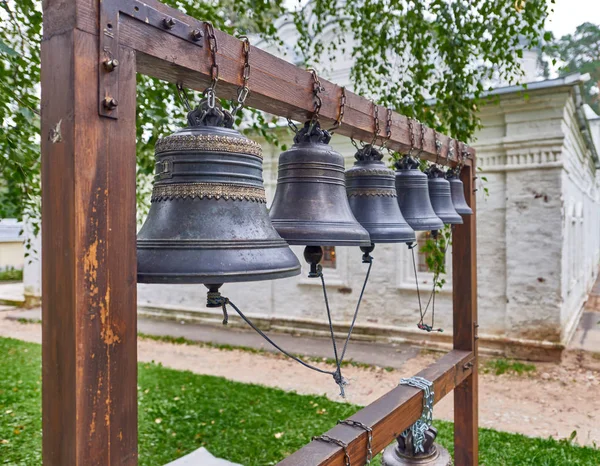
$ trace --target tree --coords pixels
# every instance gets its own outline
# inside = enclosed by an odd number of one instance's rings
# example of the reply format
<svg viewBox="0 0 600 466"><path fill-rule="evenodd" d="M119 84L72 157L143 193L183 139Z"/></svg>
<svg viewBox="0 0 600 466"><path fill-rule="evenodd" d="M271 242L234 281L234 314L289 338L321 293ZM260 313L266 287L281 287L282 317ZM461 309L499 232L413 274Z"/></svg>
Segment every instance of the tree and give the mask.
<svg viewBox="0 0 600 466"><path fill-rule="evenodd" d="M593 108L595 112L600 114L600 25L598 25L587 22L578 26L574 34L569 34L565 35L559 39L551 41L551 45L548 49L548 53L554 60L559 59L565 64L558 70L560 75L576 72L585 73L590 73L591 79L584 86L584 101Z"/></svg>
<svg viewBox="0 0 600 466"><path fill-rule="evenodd" d="M506 80L518 79L519 73L518 59L524 48L539 44L539 34L547 14L546 0L458 0L450 2L446 0L345 0L312 0L302 8L287 12L283 0L215 0L204 2L193 0L163 0L169 4L199 19L212 21L214 26L231 34L252 32L277 42L277 32L274 19L285 14L292 16L300 35L297 46L306 63L316 66L345 48L344 38L349 30L356 41L351 50L355 60L352 76L355 89L378 101L465 141L470 140L478 127L477 106L480 97L494 77L501 76ZM41 0L0 0L0 126L0 218L28 213L36 218L39 213L39 89L41 14ZM153 147L157 138L172 131L184 121L183 108L176 100L175 86L140 75L138 82L138 187L146 186L154 167ZM253 130L270 139L266 115L255 112ZM321 32L330 27L335 28L335 40L325 43ZM140 196L140 207L148 198Z"/></svg>

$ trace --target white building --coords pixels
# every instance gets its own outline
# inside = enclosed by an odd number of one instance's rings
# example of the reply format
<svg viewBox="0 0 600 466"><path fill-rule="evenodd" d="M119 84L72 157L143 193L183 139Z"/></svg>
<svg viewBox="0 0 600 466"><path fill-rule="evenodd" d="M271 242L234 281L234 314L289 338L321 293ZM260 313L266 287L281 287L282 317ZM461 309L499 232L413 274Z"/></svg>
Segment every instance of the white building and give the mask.
<svg viewBox="0 0 600 466"><path fill-rule="evenodd" d="M478 190L478 269L480 341L482 350L513 356L540 359L557 358L574 331L584 303L596 278L600 252L600 195L596 146L600 148L600 118L581 104L580 85L586 77L576 74L560 79L532 82L526 94L521 87L502 87L493 92L499 97L499 103L490 103L481 109L483 128L474 144L489 196ZM404 244L376 246L374 266L354 333L355 338L389 341L410 341L444 346L451 344L451 275L436 301L436 324L445 329L443 333L424 333L416 327L419 313L411 253ZM302 276L275 281L225 285L221 291L264 329L297 333L328 334L320 280L308 279L301 247L294 247L304 266ZM141 314L220 324L222 317L220 312L205 308L206 288L195 285L166 286L141 284L137 288ZM328 251L325 272L336 328L344 332L350 323L366 270L358 248L337 248ZM264 178L268 199L272 198L276 186L278 150L264 143ZM433 276L427 270L422 257L417 257L419 286L424 300L428 298ZM354 149L348 139L335 136L333 147L345 156L347 168L353 164ZM347 56L346 66L337 66L330 78L341 85L348 85L349 61ZM532 56L526 56L526 69L531 68ZM241 321L231 318L231 325L243 325ZM280 29L285 38L287 25Z"/></svg>

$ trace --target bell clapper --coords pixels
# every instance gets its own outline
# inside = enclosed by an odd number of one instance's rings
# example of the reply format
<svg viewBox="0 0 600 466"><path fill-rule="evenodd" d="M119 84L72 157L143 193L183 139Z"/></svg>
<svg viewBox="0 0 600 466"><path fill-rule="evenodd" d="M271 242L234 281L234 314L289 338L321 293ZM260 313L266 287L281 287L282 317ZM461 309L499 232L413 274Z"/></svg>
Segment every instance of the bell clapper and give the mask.
<svg viewBox="0 0 600 466"><path fill-rule="evenodd" d="M372 263L373 259L372 255L371 254L375 248L375 244L373 243L372 242L370 246L361 246L360 249L363 253L362 260L363 263Z"/></svg>
<svg viewBox="0 0 600 466"><path fill-rule="evenodd" d="M226 306L229 302L228 298L222 296L219 290L219 288L224 284L208 284L204 285L210 290L207 293L207 302L206 306L209 308L217 308L221 307L223 312L223 325L227 325L228 321L228 315L227 311Z"/></svg>
<svg viewBox="0 0 600 466"><path fill-rule="evenodd" d="M308 276L310 278L317 278L321 276L322 268L319 264L322 259L323 255L323 251L321 246L306 246L304 252L304 257L306 262L310 264L310 270Z"/></svg>

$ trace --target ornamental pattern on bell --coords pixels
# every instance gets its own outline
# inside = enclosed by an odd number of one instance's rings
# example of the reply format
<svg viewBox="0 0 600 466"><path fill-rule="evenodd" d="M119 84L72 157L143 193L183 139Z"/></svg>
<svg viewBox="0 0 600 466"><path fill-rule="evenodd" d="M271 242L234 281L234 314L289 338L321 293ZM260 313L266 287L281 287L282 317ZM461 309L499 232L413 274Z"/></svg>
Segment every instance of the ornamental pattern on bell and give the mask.
<svg viewBox="0 0 600 466"><path fill-rule="evenodd" d="M180 183L176 184L171 184L155 185L152 192L151 202L157 202L178 199L194 198L205 199L244 200L261 203L266 203L266 197L264 188L228 184L208 183Z"/></svg>

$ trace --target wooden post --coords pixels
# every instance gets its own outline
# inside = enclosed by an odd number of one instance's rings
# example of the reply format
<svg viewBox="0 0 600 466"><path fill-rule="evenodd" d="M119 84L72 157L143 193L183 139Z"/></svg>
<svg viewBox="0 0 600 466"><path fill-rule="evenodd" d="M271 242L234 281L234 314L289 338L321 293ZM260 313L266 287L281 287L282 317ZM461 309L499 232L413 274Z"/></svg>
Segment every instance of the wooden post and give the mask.
<svg viewBox="0 0 600 466"><path fill-rule="evenodd" d="M42 45L42 167L43 203L42 212L43 296L42 342L43 358L43 464L48 465L137 465L137 407L135 205L136 173L135 144L135 104L136 80L135 51L124 47L120 48L119 82L119 120L100 118L98 111L98 36L76 28L79 1L44 2L44 39Z"/></svg>
<svg viewBox="0 0 600 466"><path fill-rule="evenodd" d="M454 440L455 444L454 459L457 465L466 466L478 464L478 414L477 327L477 278L476 243L476 218L475 185L474 181L475 171L475 163L473 159L463 167L461 178L464 185L464 193L468 203L473 210L473 216L463 216L464 224L456 226L453 236L453 345L456 350L472 351L474 355L472 374L456 387L454 391Z"/></svg>

